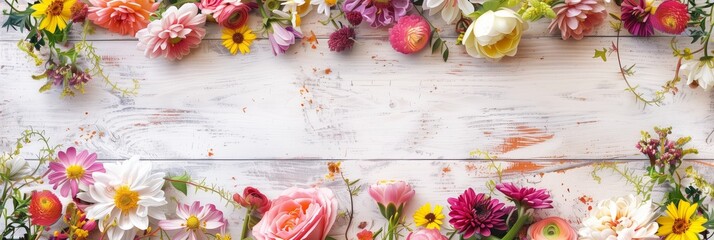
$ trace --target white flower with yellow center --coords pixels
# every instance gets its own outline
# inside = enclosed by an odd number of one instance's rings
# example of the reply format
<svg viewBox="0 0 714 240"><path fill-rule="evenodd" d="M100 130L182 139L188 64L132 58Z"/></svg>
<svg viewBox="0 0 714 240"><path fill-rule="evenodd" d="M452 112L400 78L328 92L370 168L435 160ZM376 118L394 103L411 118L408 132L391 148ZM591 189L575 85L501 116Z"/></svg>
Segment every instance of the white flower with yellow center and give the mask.
<svg viewBox="0 0 714 240"><path fill-rule="evenodd" d="M96 172L92 174L95 181L93 185L87 187L83 185L81 186L82 192L77 195L78 199L91 203L86 209L87 218L99 220L99 229L104 230L108 225L110 229L107 233L110 239L132 240L137 230L146 230L149 224L149 217L159 220L164 220L165 216L162 207L167 204L162 187L164 183L164 173L151 173L152 167L151 162L140 162L137 156L121 163L105 164L106 173Z"/></svg>
<svg viewBox="0 0 714 240"><path fill-rule="evenodd" d="M328 17L330 17L331 13L331 9L332 7L337 5L338 1L339 0L312 0L311 3L313 5L317 5L317 10L318 14L323 14L327 16Z"/></svg>

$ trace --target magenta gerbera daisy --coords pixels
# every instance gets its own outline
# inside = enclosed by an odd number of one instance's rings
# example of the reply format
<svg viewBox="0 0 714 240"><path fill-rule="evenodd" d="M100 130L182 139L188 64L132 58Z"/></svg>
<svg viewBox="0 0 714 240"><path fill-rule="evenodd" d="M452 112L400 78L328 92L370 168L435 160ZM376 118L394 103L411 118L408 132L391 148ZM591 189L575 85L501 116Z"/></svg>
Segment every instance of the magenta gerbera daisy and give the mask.
<svg viewBox="0 0 714 240"><path fill-rule="evenodd" d="M88 150L85 150L77 154L75 147L69 147L66 152L60 151L58 154L58 160L54 162L49 163L49 176L48 174L49 183L52 184L54 189L60 188L60 194L64 197L72 196L73 198L78 192L79 188L79 184L91 185L95 182L92 176L93 172L106 172L102 164L96 161L97 155L94 153L89 154Z"/></svg>
<svg viewBox="0 0 714 240"><path fill-rule="evenodd" d="M651 12L652 10L651 5L648 1L644 0L624 0L621 5L621 18L624 23L624 27L632 34L638 36L650 36L654 34L654 28L653 28Z"/></svg>
<svg viewBox="0 0 714 240"><path fill-rule="evenodd" d="M449 216L452 218L448 221L466 240L476 234L486 237L490 236L493 230L506 230L507 226L505 222L505 216L511 212L514 207L505 207L505 204L500 202L496 199L492 199L488 196L482 193L476 194L471 187L457 198L450 198L447 200L450 205L450 209Z"/></svg>
<svg viewBox="0 0 714 240"><path fill-rule="evenodd" d="M550 196L545 189L541 189L529 188L526 187L522 188L516 187L513 183L502 183L496 185L496 188L507 196L511 200L520 206L536 209L553 208L552 203Z"/></svg>

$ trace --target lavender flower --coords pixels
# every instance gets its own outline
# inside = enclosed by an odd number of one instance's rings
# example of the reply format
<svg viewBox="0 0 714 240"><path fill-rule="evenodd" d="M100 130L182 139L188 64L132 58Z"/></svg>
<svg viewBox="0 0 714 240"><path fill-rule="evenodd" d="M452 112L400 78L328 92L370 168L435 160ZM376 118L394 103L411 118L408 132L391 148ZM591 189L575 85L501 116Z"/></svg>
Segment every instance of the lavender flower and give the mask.
<svg viewBox="0 0 714 240"><path fill-rule="evenodd" d="M278 23L272 22L271 27L273 32L269 35L269 39L274 55L284 54L291 45L295 43L296 38L302 38L302 34L298 31L293 28L294 27L289 27L285 28Z"/></svg>

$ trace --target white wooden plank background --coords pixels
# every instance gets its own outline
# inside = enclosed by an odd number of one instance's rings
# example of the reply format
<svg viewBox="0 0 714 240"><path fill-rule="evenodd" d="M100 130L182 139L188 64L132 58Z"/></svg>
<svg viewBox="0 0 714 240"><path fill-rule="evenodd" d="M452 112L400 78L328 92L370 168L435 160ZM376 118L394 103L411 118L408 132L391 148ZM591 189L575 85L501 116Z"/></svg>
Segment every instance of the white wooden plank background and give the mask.
<svg viewBox="0 0 714 240"><path fill-rule="evenodd" d="M591 58L594 49L611 45L613 32L605 25L583 41L563 41L546 30L546 21L532 24L515 57L496 63L469 57L460 46L454 46L453 28L435 20L452 49L448 63L425 52L408 57L391 50L385 31L360 27L354 50L341 54L329 52L326 39L332 29L314 22L315 16L304 19L303 31L317 35L317 44L304 41L290 49L286 56L274 57L265 38L256 41L249 56L232 56L220 45L218 29L210 26L206 41L181 62L147 59L136 49L136 40L102 31L88 38L98 47L111 76L127 85L132 78L141 82L138 96L125 97L110 91L98 80L89 85L87 94L71 98L59 98L57 90L38 95L37 90L43 83L29 79L40 71L15 47L19 33L0 33L0 142L4 147L13 142L19 132L29 127L46 131L54 142L98 152L101 159L121 159L136 155L154 161L158 169L174 173L186 171L236 192L253 185L273 197L290 186L312 186L325 174L326 159L350 159L343 164L348 175L368 183L384 178L404 179L413 183L418 193L408 212L427 201L444 205L447 197L456 196L469 186L485 192L485 182L495 176L483 161L445 160L470 158L469 152L480 149L517 162L499 162L507 168L506 180L551 189L558 209L544 212L568 217L574 226L598 200L633 192L619 176L604 171L601 185L590 178L593 163L602 159L644 159L634 147L640 132L656 125L675 127L675 136L692 135L692 146L700 150L695 167L708 176L714 171L707 159L714 159L710 135L714 128L712 94L680 85L681 93L667 98L664 106L644 108L626 92L615 61L602 62ZM637 63L635 81L645 93L656 89L673 75L676 60L670 56L669 37L637 38L623 37L621 47L626 64ZM366 193L357 198L357 222L381 218ZM238 232L242 212L227 209L234 231ZM625 162L628 167L642 169L644 161ZM342 218L333 233L338 236L345 229ZM341 207L347 203L345 192L339 192ZM200 193L190 199L216 199ZM324 183L336 191L343 189L334 183Z"/></svg>

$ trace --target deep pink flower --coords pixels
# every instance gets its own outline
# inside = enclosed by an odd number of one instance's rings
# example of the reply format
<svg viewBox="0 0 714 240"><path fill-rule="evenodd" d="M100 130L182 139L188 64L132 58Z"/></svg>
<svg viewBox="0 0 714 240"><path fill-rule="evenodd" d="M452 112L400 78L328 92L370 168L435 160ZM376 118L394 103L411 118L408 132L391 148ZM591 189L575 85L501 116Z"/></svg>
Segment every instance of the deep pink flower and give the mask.
<svg viewBox="0 0 714 240"><path fill-rule="evenodd" d="M205 234L207 230L216 230L225 225L224 221L223 214L219 209L218 211L212 203L205 206L201 206L200 202L196 201L192 205L182 204L178 205L176 213L179 218L170 220L161 220L158 225L161 229L170 231L174 230L178 230L172 239L174 240L197 239L206 239Z"/></svg>
<svg viewBox="0 0 714 240"><path fill-rule="evenodd" d="M140 30L146 27L150 21L150 15L154 13L160 5L153 0L89 0L91 5L88 9L89 13L87 17L95 24L114 32L124 35L134 36Z"/></svg>
<svg viewBox="0 0 714 240"><path fill-rule="evenodd" d="M688 22L690 18L688 10L687 5L675 0L667 0L659 5L654 13L653 26L656 29L663 32L673 34L681 34L686 28Z"/></svg>
<svg viewBox="0 0 714 240"><path fill-rule="evenodd" d="M431 32L431 28L428 22L423 17L416 15L409 15L401 18L398 21L393 27L389 29L389 38L391 46L397 51L404 54L409 54L417 52L423 49L428 44Z"/></svg>
<svg viewBox="0 0 714 240"><path fill-rule="evenodd" d="M198 13L198 7L194 4L184 4L178 9L174 6L169 7L162 15L162 19L153 21L144 29L137 32L136 36L139 40L138 45L139 49L144 50L145 55L150 58L154 58L162 56L172 60L180 59L189 53L191 49L197 47L205 35L206 31L203 27L206 19L205 15Z"/></svg>
<svg viewBox="0 0 714 240"><path fill-rule="evenodd" d="M214 13L213 16L219 24L221 26L225 28L236 29L241 27L246 24L251 7L249 5L241 3L240 1L237 1L237 4L228 4L219 11Z"/></svg>
<svg viewBox="0 0 714 240"><path fill-rule="evenodd" d="M560 30L562 39L565 40L571 38L578 40L582 39L585 34L589 34L591 32L604 21L607 16L607 12L605 7L600 0L567 0L552 7L556 14L556 18L550 23L549 28L552 33L556 29Z"/></svg>
<svg viewBox="0 0 714 240"><path fill-rule="evenodd" d="M59 152L57 161L51 162L49 164L49 173L48 175L49 183L53 185L53 189L60 188L60 194L64 197L75 197L79 190L79 184L91 185L95 182L92 176L93 172L106 172L102 164L103 163L96 162L97 155L94 153L89 154L88 150L84 150L77 155L75 147L70 147L65 152L61 151Z"/></svg>
<svg viewBox="0 0 714 240"><path fill-rule="evenodd" d="M387 26L398 21L401 17L406 15L407 11L411 8L411 0L345 0L343 7L343 12L349 12L356 11L361 13L365 20L373 27L378 27Z"/></svg>
<svg viewBox="0 0 714 240"><path fill-rule="evenodd" d="M360 25L363 19L362 13L354 11L350 11L345 13L345 17L352 26L356 26Z"/></svg>
<svg viewBox="0 0 714 240"><path fill-rule="evenodd" d="M328 41L328 45L331 51L340 52L346 50L351 49L354 44L354 40L356 35L354 28L345 26L339 29L331 34Z"/></svg>
<svg viewBox="0 0 714 240"><path fill-rule="evenodd" d="M254 209L261 215L268 211L270 209L271 203L270 199L269 199L257 189L252 187L246 187L243 192L243 197L237 193L233 195L233 199L243 207L250 207Z"/></svg>
<svg viewBox="0 0 714 240"><path fill-rule="evenodd" d="M553 208L552 203L550 196L545 189L541 189L529 188L526 187L522 188L517 187L511 183L502 183L496 185L496 188L507 196L511 200L517 204L521 206L529 208L538 209Z"/></svg>
<svg viewBox="0 0 714 240"><path fill-rule="evenodd" d="M392 215L397 214L404 206L415 194L415 192L409 184L403 181L383 180L370 186L368 191L371 197L377 202L384 217L391 220ZM395 208L396 212L391 212L387 211L391 204Z"/></svg>
<svg viewBox="0 0 714 240"><path fill-rule="evenodd" d="M650 4L645 0L624 0L621 5L621 18L624 23L624 27L632 34L638 36L650 36L654 34L654 30L652 22L651 9L652 11Z"/></svg>
<svg viewBox="0 0 714 240"><path fill-rule="evenodd" d="M492 199L488 196L482 193L476 194L471 187L457 198L450 198L447 200L450 205L450 210L449 215L451 218L448 222L466 239L471 238L475 233L485 237L491 236L492 230L506 230L507 226L504 218L513 210L513 207L505 207L505 204L500 202L496 199Z"/></svg>

